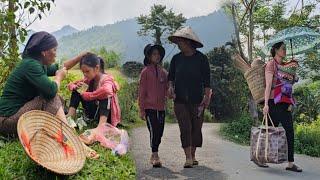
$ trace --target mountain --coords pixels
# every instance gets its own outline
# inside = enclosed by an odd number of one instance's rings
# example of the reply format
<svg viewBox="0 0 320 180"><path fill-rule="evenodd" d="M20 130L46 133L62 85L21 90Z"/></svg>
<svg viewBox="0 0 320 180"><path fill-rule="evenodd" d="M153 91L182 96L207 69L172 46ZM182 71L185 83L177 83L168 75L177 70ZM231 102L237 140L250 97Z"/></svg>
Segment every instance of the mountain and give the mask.
<svg viewBox="0 0 320 180"><path fill-rule="evenodd" d="M61 29L51 33L58 39L62 38L62 37L70 35L79 31L73 27L69 25L67 25L61 28Z"/></svg>
<svg viewBox="0 0 320 180"><path fill-rule="evenodd" d="M61 29L51 33L52 34L58 39L56 40L58 40L63 37L71 35L79 31L73 27L69 25L67 25L61 28ZM24 43L20 44L19 45L19 51L22 52L24 48L32 34L33 34L37 31L35 31L31 29L29 30L28 31L28 35L27 35Z"/></svg>
<svg viewBox="0 0 320 180"><path fill-rule="evenodd" d="M136 19L127 20L104 26L95 26L86 30L77 32L70 35L61 37L59 41L58 57L69 58L76 55L80 52L94 49L98 49L104 46L109 50L115 51L121 54L122 59L122 63L129 61L143 61L143 50L145 45L153 41L152 37L142 37L137 35L140 25L137 24ZM191 18L186 21L186 25L191 26L202 41L205 47L199 51L206 52L216 47L224 45L225 42L230 40L233 33L233 28L231 19L221 10L219 10L205 16ZM178 52L178 48L172 44L166 43L164 46L166 50L166 55L165 60L170 60L173 55ZM166 42L167 36L161 41Z"/></svg>

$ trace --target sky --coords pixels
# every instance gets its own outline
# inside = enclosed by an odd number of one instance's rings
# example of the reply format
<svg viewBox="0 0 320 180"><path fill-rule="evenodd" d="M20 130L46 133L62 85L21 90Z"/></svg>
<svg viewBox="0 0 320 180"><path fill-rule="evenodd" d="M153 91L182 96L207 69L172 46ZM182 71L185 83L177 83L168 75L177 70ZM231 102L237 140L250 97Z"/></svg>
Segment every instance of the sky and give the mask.
<svg viewBox="0 0 320 180"><path fill-rule="evenodd" d="M55 4L52 8L42 20L34 22L30 27L32 29L38 31L43 30L51 32L59 29L65 25L70 25L80 30L84 30L96 25L101 25L112 24L119 21L136 17L142 14L148 14L152 5L155 4L160 4L165 5L177 13L181 13L188 18L198 16L206 15L219 9L225 0L55 0Z"/></svg>

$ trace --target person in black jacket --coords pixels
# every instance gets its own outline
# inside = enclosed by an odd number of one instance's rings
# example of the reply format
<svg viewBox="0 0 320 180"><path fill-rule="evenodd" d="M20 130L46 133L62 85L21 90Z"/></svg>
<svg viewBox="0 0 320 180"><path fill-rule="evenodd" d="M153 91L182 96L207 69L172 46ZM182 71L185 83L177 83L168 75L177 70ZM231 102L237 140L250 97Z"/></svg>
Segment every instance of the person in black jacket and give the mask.
<svg viewBox="0 0 320 180"><path fill-rule="evenodd" d="M171 60L168 78L169 83L168 96L174 99L174 111L179 124L181 144L186 156L186 161L183 168L191 168L195 165L199 165L195 157L196 148L202 146L202 134L201 129L202 129L204 109L208 107L210 102L212 91L210 87L210 69L207 57L201 52L195 49L203 47L203 45L190 27L185 27L176 31L173 35L168 38L171 42L177 44L181 52L175 55Z"/></svg>

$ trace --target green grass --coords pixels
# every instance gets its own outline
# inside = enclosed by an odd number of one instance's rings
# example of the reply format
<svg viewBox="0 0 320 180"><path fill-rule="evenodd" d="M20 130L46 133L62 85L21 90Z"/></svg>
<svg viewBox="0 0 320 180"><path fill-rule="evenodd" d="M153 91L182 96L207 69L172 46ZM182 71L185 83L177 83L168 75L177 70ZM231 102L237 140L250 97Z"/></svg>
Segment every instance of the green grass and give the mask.
<svg viewBox="0 0 320 180"><path fill-rule="evenodd" d="M112 155L110 150L107 150L98 145L91 146L100 154L100 158L96 160L87 159L84 168L78 173L74 175L68 176L63 176L55 174L39 166L28 157L24 151L21 144L18 140L14 140L6 143L4 145L0 150L0 179L135 179L135 175L136 169L131 154L126 155L121 157Z"/></svg>
<svg viewBox="0 0 320 180"><path fill-rule="evenodd" d="M90 146L99 153L100 157L98 160L93 160L87 159L84 168L77 174L70 176L64 176L58 175L47 170L38 165L27 156L18 140L13 140L5 142L0 140L0 179L126 179L136 179L136 171L134 161L130 153L121 157L112 155L110 150L104 148L97 144ZM72 81L77 79L81 79L83 76L80 70L70 70L68 75L59 92L66 97L71 94L65 87L68 81ZM108 69L107 72L113 75L120 86L126 83L126 77L121 74L117 69ZM138 126L142 126L144 124L143 120L136 123L132 123L122 127L128 130L130 135L130 129Z"/></svg>
<svg viewBox="0 0 320 180"><path fill-rule="evenodd" d="M106 72L111 74L119 84L121 86L127 81L125 76L122 74L120 70L116 69L109 69L107 70L106 71Z"/></svg>

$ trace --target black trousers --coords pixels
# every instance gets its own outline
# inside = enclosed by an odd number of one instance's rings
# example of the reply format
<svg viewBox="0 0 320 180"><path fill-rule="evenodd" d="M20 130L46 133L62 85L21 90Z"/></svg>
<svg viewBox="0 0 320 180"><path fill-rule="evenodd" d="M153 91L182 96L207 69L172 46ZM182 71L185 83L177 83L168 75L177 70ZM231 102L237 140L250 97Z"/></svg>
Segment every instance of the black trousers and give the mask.
<svg viewBox="0 0 320 180"><path fill-rule="evenodd" d="M71 97L70 103L70 107L77 109L80 103L81 102L85 112L86 117L87 117L90 119L94 119L99 120L100 116L104 115L105 116L107 117L107 122L110 123L111 123L111 112L110 114L111 107L110 109L111 105L110 99L99 100L89 101L85 101L77 91L73 91Z"/></svg>
<svg viewBox="0 0 320 180"><path fill-rule="evenodd" d="M161 139L163 135L165 120L165 111L159 111L150 109L146 109L145 111L146 115L146 119L147 125L150 135L150 143L152 151L153 152L158 152L158 149L161 142Z"/></svg>
<svg viewBox="0 0 320 180"><path fill-rule="evenodd" d="M273 122L276 127L280 125L278 124L281 123L282 127L285 129L286 133L287 140L288 146L288 161L290 162L294 162L294 133L293 120L291 110L288 110L290 104L286 103L280 103L274 104L274 100L273 99L268 101L269 109L269 113L271 118ZM269 127L271 124L270 123L269 121Z"/></svg>

